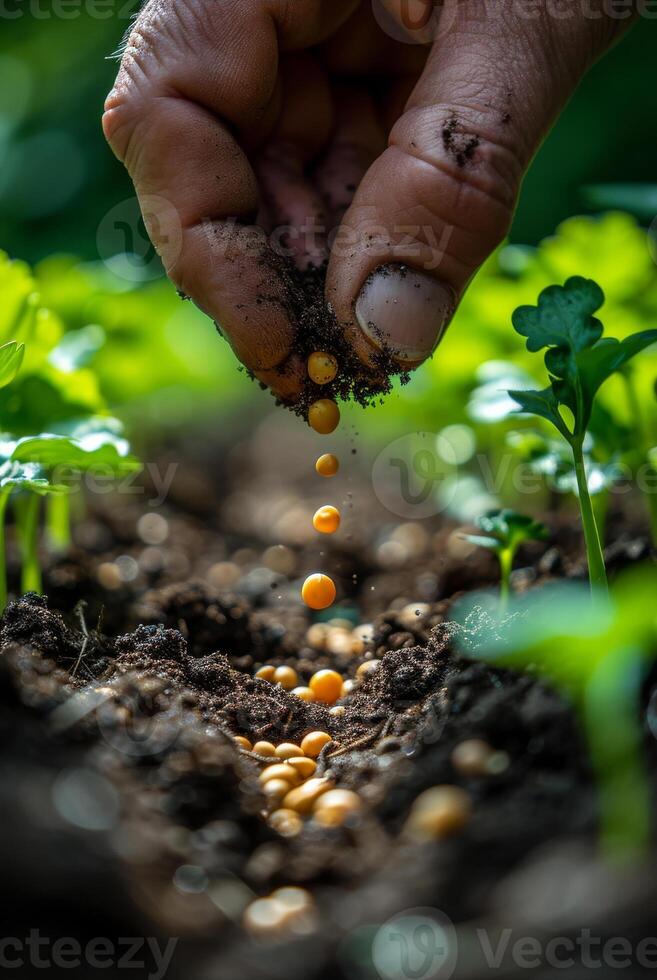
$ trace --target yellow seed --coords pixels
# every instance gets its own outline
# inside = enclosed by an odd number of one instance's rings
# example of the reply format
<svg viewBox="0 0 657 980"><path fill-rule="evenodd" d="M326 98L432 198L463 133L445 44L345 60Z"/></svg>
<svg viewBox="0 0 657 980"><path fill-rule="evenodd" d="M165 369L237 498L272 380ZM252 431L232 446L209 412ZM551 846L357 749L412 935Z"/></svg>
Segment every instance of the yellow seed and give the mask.
<svg viewBox="0 0 657 980"><path fill-rule="evenodd" d="M272 743L265 741L258 741L253 746L253 752L259 755L269 757L275 757L275 747Z"/></svg>
<svg viewBox="0 0 657 980"><path fill-rule="evenodd" d="M332 670L325 669L319 671L312 676L309 682L309 685L317 700L327 704L332 704L340 698L343 684L343 676L337 672Z"/></svg>
<svg viewBox="0 0 657 980"><path fill-rule="evenodd" d="M320 434L327 435L333 432L336 428L340 419L340 411L335 401L326 398L317 400L310 405L308 412L308 420L309 424L314 430Z"/></svg>
<svg viewBox="0 0 657 980"><path fill-rule="evenodd" d="M275 763L266 767L259 775L260 782L264 784L273 779L281 779L287 781L291 786L295 786L300 780L300 776L296 769L284 762L279 763Z"/></svg>
<svg viewBox="0 0 657 980"><path fill-rule="evenodd" d="M333 789L322 795L315 803L313 814L316 821L326 826L340 826L352 814L361 809L362 802L360 798L355 792L344 789Z"/></svg>
<svg viewBox="0 0 657 980"><path fill-rule="evenodd" d="M309 779L314 773L316 771L317 765L315 761L305 756L290 757L286 760L287 764L295 768L302 779Z"/></svg>
<svg viewBox="0 0 657 980"><path fill-rule="evenodd" d="M318 610L324 609L328 607L335 601L336 595L336 588L334 583L330 577L320 573L316 573L307 577L302 587L302 598L306 605L313 609Z"/></svg>
<svg viewBox="0 0 657 980"><path fill-rule="evenodd" d="M287 779L275 778L267 781L263 787L263 792L273 804L278 804L287 794L291 788L291 784Z"/></svg>
<svg viewBox="0 0 657 980"><path fill-rule="evenodd" d="M312 353L308 358L307 365L308 374L311 380L320 385L328 384L336 377L338 369L338 364L336 359L331 354L320 351Z"/></svg>
<svg viewBox="0 0 657 980"><path fill-rule="evenodd" d="M278 758L285 759L292 757L297 757L303 754L299 746L293 743L285 742L280 744L276 747L275 754Z"/></svg>
<svg viewBox="0 0 657 980"><path fill-rule="evenodd" d="M340 466L338 458L333 454L328 453L320 456L317 460L315 466L316 472L323 477L329 478L336 475Z"/></svg>
<svg viewBox="0 0 657 980"><path fill-rule="evenodd" d="M289 914L284 905L270 898L262 898L254 901L244 910L243 921L244 926L251 934L264 936L277 933L283 930L285 921Z"/></svg>
<svg viewBox="0 0 657 980"><path fill-rule="evenodd" d="M336 532L340 525L340 514L337 508L331 505L324 505L315 512L313 519L313 526L316 531L326 534L331 534Z"/></svg>
<svg viewBox="0 0 657 980"><path fill-rule="evenodd" d="M482 739L473 738L462 741L452 750L451 761L455 769L465 775L474 777L487 775L488 771L487 766L493 751L490 745Z"/></svg>
<svg viewBox="0 0 657 980"><path fill-rule="evenodd" d="M317 758L325 744L332 741L331 737L328 733L321 731L314 731L305 736L301 743L301 748L305 755L311 758Z"/></svg>
<svg viewBox="0 0 657 980"><path fill-rule="evenodd" d="M250 752L253 748L251 743L248 739L243 736L235 736L234 741L242 748Z"/></svg>
<svg viewBox="0 0 657 980"><path fill-rule="evenodd" d="M288 666L283 666L276 668L273 678L274 682L280 684L285 690L291 690L298 685L299 678L296 671L292 668Z"/></svg>
<svg viewBox="0 0 657 980"><path fill-rule="evenodd" d="M361 679L375 670L378 669L380 661L376 660L367 660L360 664L356 671L356 675Z"/></svg>
<svg viewBox="0 0 657 980"><path fill-rule="evenodd" d="M313 900L311 895L306 889L296 886L283 886L273 891L270 897L279 902L290 910L301 910L313 905Z"/></svg>
<svg viewBox="0 0 657 980"><path fill-rule="evenodd" d="M439 785L431 788L422 793L415 801L406 824L406 829L411 835L421 839L441 839L457 832L468 822L471 814L471 803L469 795L461 788L450 785Z"/></svg>
<svg viewBox="0 0 657 980"><path fill-rule="evenodd" d="M288 809L279 808L271 813L267 821L269 826L284 837L292 837L297 835L301 830L303 826L302 822L297 812L288 808Z"/></svg>
<svg viewBox="0 0 657 980"><path fill-rule="evenodd" d="M293 789L287 794L283 800L283 807L292 809L301 814L306 814L310 813L316 801L321 795L334 787L334 782L330 779L326 777L317 777L309 779L300 786Z"/></svg>
<svg viewBox="0 0 657 980"><path fill-rule="evenodd" d="M322 650L325 646L329 631L328 625L324 623L315 623L309 627L306 633L306 641L313 647Z"/></svg>
<svg viewBox="0 0 657 980"><path fill-rule="evenodd" d="M325 645L327 652L341 656L349 656L352 651L352 639L350 631L341 627L331 627L328 632Z"/></svg>
<svg viewBox="0 0 657 980"><path fill-rule="evenodd" d="M311 702L315 701L315 696L313 692L309 687L303 686L295 687L291 692L302 700L307 702Z"/></svg>
<svg viewBox="0 0 657 980"><path fill-rule="evenodd" d="M256 678L270 682L273 682L275 671L275 667L272 665L264 665L256 671L255 676Z"/></svg>

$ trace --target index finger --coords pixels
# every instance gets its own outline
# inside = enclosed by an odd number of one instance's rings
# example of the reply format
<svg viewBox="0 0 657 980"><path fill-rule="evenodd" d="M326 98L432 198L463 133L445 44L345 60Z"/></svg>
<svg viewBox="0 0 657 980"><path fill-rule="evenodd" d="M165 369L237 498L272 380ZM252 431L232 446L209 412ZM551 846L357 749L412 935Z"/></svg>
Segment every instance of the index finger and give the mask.
<svg viewBox="0 0 657 980"><path fill-rule="evenodd" d="M330 17L319 0L243 0L238 4L157 0L144 8L127 43L116 84L106 101L103 125L106 137L132 176L148 232L173 282L217 322L242 362L285 398L294 395L294 384L284 366L292 347L294 331L288 311L289 290L284 263L273 255L264 233L253 224L259 203L257 180L239 140L253 146L265 139L277 117L279 93L277 81L278 44L302 47L322 38L354 5L353 0L332 4Z"/></svg>

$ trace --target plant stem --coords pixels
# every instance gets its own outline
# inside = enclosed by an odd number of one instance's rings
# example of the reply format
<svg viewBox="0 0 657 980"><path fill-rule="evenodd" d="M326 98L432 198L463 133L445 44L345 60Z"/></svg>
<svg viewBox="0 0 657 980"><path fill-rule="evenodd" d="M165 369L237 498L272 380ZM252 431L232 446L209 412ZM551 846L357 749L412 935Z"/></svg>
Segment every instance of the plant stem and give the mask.
<svg viewBox="0 0 657 980"><path fill-rule="evenodd" d="M38 557L38 527L40 498L37 494L29 493L21 508L19 517L22 559L21 593L31 592L42 593L42 580Z"/></svg>
<svg viewBox="0 0 657 980"><path fill-rule="evenodd" d="M507 613L510 594L510 577L514 555L512 548L504 548L498 552L498 557L500 568L501 577L500 582L500 595L499 608L500 618Z"/></svg>
<svg viewBox="0 0 657 980"><path fill-rule="evenodd" d="M0 614L6 608L8 595L7 588L6 554L5 535L5 521L7 504L11 493L6 490L0 494Z"/></svg>
<svg viewBox="0 0 657 980"><path fill-rule="evenodd" d="M601 589L607 592L608 586L603 554L588 487L587 478L583 454L583 436L572 438L571 445L578 488L580 509L582 519L589 572L589 577L592 590Z"/></svg>
<svg viewBox="0 0 657 980"><path fill-rule="evenodd" d="M70 498L68 494L53 494L47 498L46 507L46 536L49 548L54 552L58 554L66 553L70 548L71 544L70 511Z"/></svg>

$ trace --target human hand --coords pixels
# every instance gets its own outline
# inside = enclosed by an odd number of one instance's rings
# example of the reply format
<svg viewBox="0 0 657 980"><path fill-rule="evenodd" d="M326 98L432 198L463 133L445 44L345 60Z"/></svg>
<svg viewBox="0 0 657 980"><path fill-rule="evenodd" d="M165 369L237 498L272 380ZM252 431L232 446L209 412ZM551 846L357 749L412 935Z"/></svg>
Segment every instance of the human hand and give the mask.
<svg viewBox="0 0 657 980"><path fill-rule="evenodd" d="M106 138L133 178L149 233L171 279L218 323L242 363L284 400L295 401L305 381L305 368L295 336L298 326L287 254L298 268L328 261L325 292L346 347L373 376L380 370L382 348L402 370L416 366L432 353L471 277L508 232L523 175L543 137L589 65L611 44L627 21L610 18L603 0L522 3L512 0L235 0L150 0L141 12L127 43L115 87L107 98L103 121ZM404 34L415 41L421 33L431 44L402 43ZM393 30L380 29L385 6ZM424 31L406 30L412 24L427 22Z"/></svg>

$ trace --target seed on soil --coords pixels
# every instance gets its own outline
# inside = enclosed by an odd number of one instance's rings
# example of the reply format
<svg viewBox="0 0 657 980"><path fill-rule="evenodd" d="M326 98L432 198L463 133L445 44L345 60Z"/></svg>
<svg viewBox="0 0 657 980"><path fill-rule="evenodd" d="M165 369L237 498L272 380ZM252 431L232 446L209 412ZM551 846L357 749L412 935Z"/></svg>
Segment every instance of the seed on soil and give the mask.
<svg viewBox="0 0 657 980"><path fill-rule="evenodd" d="M334 583L330 577L321 573L315 573L307 577L302 587L302 600L311 608L317 610L321 610L329 607L335 601L336 595L336 588Z"/></svg>
<svg viewBox="0 0 657 980"><path fill-rule="evenodd" d="M253 746L253 752L259 755L267 757L275 757L275 747L272 743L265 741L258 741Z"/></svg>
<svg viewBox="0 0 657 980"><path fill-rule="evenodd" d="M273 682L276 668L272 665L264 665L257 670L254 676L259 679L264 680L269 682Z"/></svg>
<svg viewBox="0 0 657 980"><path fill-rule="evenodd" d="M273 779L281 779L288 782L291 786L295 786L299 782L301 777L296 769L284 762L267 766L260 774L259 777L260 782L264 784Z"/></svg>
<svg viewBox="0 0 657 980"><path fill-rule="evenodd" d="M298 814L295 810L280 808L271 813L267 820L269 826L284 837L291 837L295 836L301 831L303 824Z"/></svg>
<svg viewBox="0 0 657 980"><path fill-rule="evenodd" d="M336 475L340 466L338 458L333 454L328 453L320 456L317 460L315 466L316 472L323 477L329 478Z"/></svg>
<svg viewBox="0 0 657 980"><path fill-rule="evenodd" d="M317 400L310 405L308 412L308 420L309 424L314 430L320 434L327 435L333 432L336 428L340 419L340 411L334 400L325 398Z"/></svg>
<svg viewBox="0 0 657 980"><path fill-rule="evenodd" d="M309 779L300 785L290 790L283 800L283 807L294 810L303 815L309 814L318 798L324 793L334 788L334 782L330 779L326 777L314 777Z"/></svg>
<svg viewBox="0 0 657 980"><path fill-rule="evenodd" d="M248 751L251 751L253 747L252 744L246 737L238 735L234 737L234 741L242 748Z"/></svg>
<svg viewBox="0 0 657 980"><path fill-rule="evenodd" d="M336 359L331 354L321 351L316 351L309 355L307 362L307 369L310 379L318 385L324 385L329 383L335 379L338 371L338 364Z"/></svg>
<svg viewBox="0 0 657 980"><path fill-rule="evenodd" d="M315 696L318 701L328 704L332 704L340 698L344 680L341 674L335 671L327 669L323 669L314 674L309 681L309 685Z"/></svg>
<svg viewBox="0 0 657 980"><path fill-rule="evenodd" d="M283 742L278 745L275 750L275 754L278 758L285 759L302 756L303 754L299 746L293 743Z"/></svg>
<svg viewBox="0 0 657 980"><path fill-rule="evenodd" d="M353 654L353 640L350 631L340 627L331 627L326 638L325 648L330 653L343 656Z"/></svg>
<svg viewBox="0 0 657 980"><path fill-rule="evenodd" d="M351 679L348 679L343 682L340 697L345 697L352 693L355 686L355 681Z"/></svg>
<svg viewBox="0 0 657 980"><path fill-rule="evenodd" d="M473 738L462 741L452 750L451 761L456 770L466 776L479 777L489 775L488 767L490 759L495 753L491 746L482 739Z"/></svg>
<svg viewBox="0 0 657 980"><path fill-rule="evenodd" d="M313 519L313 526L316 531L325 534L332 534L336 532L340 525L340 514L338 509L331 505L324 505L315 512Z"/></svg>
<svg viewBox="0 0 657 980"><path fill-rule="evenodd" d="M307 757L316 758L319 756L322 749L327 743L332 741L332 737L328 733L321 731L314 731L305 736L301 742L301 748Z"/></svg>
<svg viewBox="0 0 657 980"><path fill-rule="evenodd" d="M314 694L310 687L304 686L300 686L294 688L291 693L295 695L305 702L314 702L316 699Z"/></svg>
<svg viewBox="0 0 657 980"><path fill-rule="evenodd" d="M439 785L426 790L416 798L406 823L405 828L410 835L422 839L440 839L460 831L470 819L472 807L470 798L467 792L459 787L448 785Z"/></svg>
<svg viewBox="0 0 657 980"><path fill-rule="evenodd" d="M329 709L329 714L335 717L342 717L346 714L346 710L344 706L340 705L336 705Z"/></svg>
<svg viewBox="0 0 657 980"><path fill-rule="evenodd" d="M299 755L299 756L286 759L287 764L295 768L303 780L309 778L315 773L317 766L315 761L305 756Z"/></svg>
<svg viewBox="0 0 657 980"><path fill-rule="evenodd" d="M270 802L276 805L289 793L291 786L287 779L277 778L271 778L263 785L263 792Z"/></svg>
<svg viewBox="0 0 657 980"><path fill-rule="evenodd" d="M309 627L306 633L306 640L310 646L316 649L323 650L329 633L329 626L325 623L315 623Z"/></svg>
<svg viewBox="0 0 657 980"><path fill-rule="evenodd" d="M360 664L356 671L357 677L362 679L367 675L378 668L380 661L373 659L371 660L367 660Z"/></svg>
<svg viewBox="0 0 657 980"><path fill-rule="evenodd" d="M341 826L350 815L357 812L362 807L362 801L354 791L337 788L329 791L322 795L314 805L313 814L315 820L325 826Z"/></svg>
<svg viewBox="0 0 657 980"><path fill-rule="evenodd" d="M275 669L273 677L274 683L280 684L285 690L292 690L300 682L296 671L292 668L288 666L282 666Z"/></svg>

